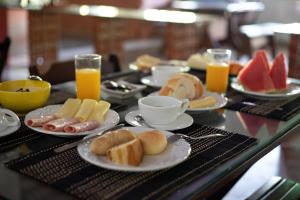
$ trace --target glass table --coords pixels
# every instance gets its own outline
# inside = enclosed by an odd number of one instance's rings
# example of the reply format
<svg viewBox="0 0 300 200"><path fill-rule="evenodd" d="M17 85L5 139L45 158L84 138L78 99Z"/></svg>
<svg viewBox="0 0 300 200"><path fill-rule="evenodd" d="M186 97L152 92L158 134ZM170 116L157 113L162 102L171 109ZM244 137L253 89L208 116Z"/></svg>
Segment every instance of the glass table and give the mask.
<svg viewBox="0 0 300 200"><path fill-rule="evenodd" d="M199 179L186 186L169 196L170 199L197 198L207 197L212 194L232 180L238 177L256 161L277 146L288 135L296 132L299 127L300 117L300 113L288 121L284 121L272 120L265 118L252 115L252 122L246 122L242 115L248 115L242 113L226 109L201 113L200 114L192 115L194 119L194 123L208 125L221 129L257 138L258 143L210 172ZM15 148L0 154L0 196L10 199L72 199L72 197L51 187L19 174L6 168L3 163L25 155L68 140L69 139L43 135L32 141L21 144ZM117 100L103 94L103 98L113 103L121 103L127 106L117 111L123 123L125 115L129 112L137 109L137 102L138 98L154 90L148 88L147 91L125 100ZM63 84L53 86L54 91L60 90L75 94L75 82L68 82ZM127 74L121 78L134 82L140 81L140 73L136 72ZM203 78L203 74L196 71L192 72ZM293 80L295 83L300 84L299 80ZM255 123L257 119L260 123Z"/></svg>

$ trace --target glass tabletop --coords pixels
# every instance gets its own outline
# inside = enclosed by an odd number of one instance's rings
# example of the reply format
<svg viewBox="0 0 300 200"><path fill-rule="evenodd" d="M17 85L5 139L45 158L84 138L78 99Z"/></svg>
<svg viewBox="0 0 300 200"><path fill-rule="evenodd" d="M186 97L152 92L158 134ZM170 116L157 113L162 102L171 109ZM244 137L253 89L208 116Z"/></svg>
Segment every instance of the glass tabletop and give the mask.
<svg viewBox="0 0 300 200"><path fill-rule="evenodd" d="M291 119L287 121L283 121L273 120L266 118L226 109L221 109L212 111L200 113L191 113L194 123L208 125L221 129L241 134L258 139L258 144L245 151L194 182L175 193L171 197L181 198L192 197L196 194L201 193L219 182L220 178L228 175L243 164L253 159L258 160L263 155L279 144L282 139L286 134L290 134L299 123L300 119L300 113L295 116ZM45 135L30 142L24 143L13 149L0 154L0 196L12 199L51 199L55 198L72 199L70 196L46 185L21 175L4 167L4 163L8 161L62 142L69 139L63 138ZM116 111L120 114L121 122L124 122L125 115L131 111L138 109L137 104L137 99L156 90L148 87L145 91L125 100L112 98L107 95L103 94L103 98L113 103L127 105ZM65 84L55 86L54 88L69 92L75 94L73 81ZM127 80L134 82L138 81L139 77L135 75L127 77ZM300 84L299 80L293 80L294 83ZM199 77L204 76L195 72Z"/></svg>

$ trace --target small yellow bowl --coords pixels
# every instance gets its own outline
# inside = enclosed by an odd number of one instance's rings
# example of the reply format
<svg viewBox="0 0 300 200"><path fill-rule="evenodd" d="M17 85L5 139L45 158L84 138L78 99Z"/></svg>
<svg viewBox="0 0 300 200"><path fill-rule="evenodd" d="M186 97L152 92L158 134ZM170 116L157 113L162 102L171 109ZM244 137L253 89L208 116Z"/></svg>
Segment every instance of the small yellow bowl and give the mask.
<svg viewBox="0 0 300 200"><path fill-rule="evenodd" d="M31 80L15 80L13 81L7 81L0 84L0 102L2 106L11 110L17 113L23 114L42 106L46 103L48 99L50 94L51 84L45 81Z"/></svg>

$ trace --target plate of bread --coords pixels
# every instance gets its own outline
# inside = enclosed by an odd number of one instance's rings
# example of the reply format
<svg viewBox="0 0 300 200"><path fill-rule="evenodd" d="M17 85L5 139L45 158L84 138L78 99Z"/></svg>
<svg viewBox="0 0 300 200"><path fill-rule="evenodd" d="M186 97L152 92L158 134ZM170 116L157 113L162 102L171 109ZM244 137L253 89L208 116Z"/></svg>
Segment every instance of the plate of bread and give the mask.
<svg viewBox="0 0 300 200"><path fill-rule="evenodd" d="M129 64L129 68L133 70L139 70L145 72L150 72L152 68L152 67L157 66L163 65L174 66L179 66L183 67L181 69L182 72L186 72L190 70L190 67L187 66L187 62L186 61L178 60L161 60L161 59L147 54L143 54L143 55L137 57L135 61L135 62Z"/></svg>
<svg viewBox="0 0 300 200"><path fill-rule="evenodd" d="M126 127L124 128L108 132L103 135L93 139L87 140L78 145L77 150L82 159L96 166L108 169L120 171L142 172L159 170L177 165L187 159L191 152L191 146L186 140L182 139L177 140L174 142L168 142L168 138L174 134L171 132L142 127Z"/></svg>
<svg viewBox="0 0 300 200"><path fill-rule="evenodd" d="M35 110L30 112L26 115L24 120L26 125L31 129L35 131L56 136L71 137L83 136L99 132L103 130L114 126L118 123L120 119L118 113L110 109L110 103L103 101L98 101L91 99L86 99L82 100L73 98L68 98L63 105L51 105L41 108Z"/></svg>
<svg viewBox="0 0 300 200"><path fill-rule="evenodd" d="M189 99L190 102L187 111L192 112L197 112L208 111L218 109L223 107L227 104L228 100L227 98L217 93L206 91L205 87L199 78L191 74L185 73L179 73L172 76L162 88L157 92L151 93L150 95L172 96L178 99Z"/></svg>

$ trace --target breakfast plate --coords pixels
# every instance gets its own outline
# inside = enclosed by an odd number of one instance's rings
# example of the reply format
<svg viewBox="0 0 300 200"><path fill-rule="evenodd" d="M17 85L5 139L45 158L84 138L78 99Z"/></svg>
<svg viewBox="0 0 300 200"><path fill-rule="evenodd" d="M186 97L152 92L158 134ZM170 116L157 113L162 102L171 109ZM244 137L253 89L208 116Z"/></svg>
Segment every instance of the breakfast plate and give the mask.
<svg viewBox="0 0 300 200"><path fill-rule="evenodd" d="M205 92L203 96L203 97L210 96L214 97L217 101L217 102L214 106L201 108L189 108L188 107L187 112L195 113L193 112L201 112L210 111L222 108L223 107L227 104L228 100L227 97L225 97L217 93L206 91ZM157 96L159 95L159 91L157 91L150 94L149 95Z"/></svg>
<svg viewBox="0 0 300 200"><path fill-rule="evenodd" d="M187 159L191 152L191 146L187 141L183 139L179 139L173 143L169 143L166 149L161 153L157 155L145 155L142 161L139 166L135 166L121 165L116 164L107 159L106 156L98 156L90 151L90 146L91 140L88 140L78 145L77 149L79 154L81 158L90 163L96 166L108 169L120 171L142 172L159 170L171 167L176 165L182 162ZM152 130L151 128L139 127L125 127L128 129L138 134L145 131ZM174 134L173 133L166 131L160 131L168 137Z"/></svg>
<svg viewBox="0 0 300 200"><path fill-rule="evenodd" d="M156 128L160 130L169 130L169 131L181 129L186 128L192 125L194 121L192 117L189 115L185 113L181 114L176 120L168 124L162 125L150 125L154 128ZM143 125L140 122L136 121L135 116L140 115L140 111L138 110L134 110L136 111L132 111L126 114L125 119L126 122L133 126L140 127Z"/></svg>
<svg viewBox="0 0 300 200"><path fill-rule="evenodd" d="M20 121L18 121L17 125L13 126L9 126L5 129L0 131L0 138L14 133L19 129L21 125Z"/></svg>
<svg viewBox="0 0 300 200"><path fill-rule="evenodd" d="M119 123L120 118L117 112L113 110L110 109L107 113L105 119L105 121L97 128L93 130L76 133L77 134L63 132L59 132L49 131L44 129L40 127L33 127L29 126L25 123L29 128L35 131L42 133L56 136L67 137L74 137L83 136L91 134L102 131L102 130L107 129L114 126ZM50 106L43 107L30 112L26 115L24 120L25 122L30 119L33 118L50 115L55 113L62 105L48 105Z"/></svg>
<svg viewBox="0 0 300 200"><path fill-rule="evenodd" d="M175 60L172 60L168 61L163 61L159 64L155 66L159 66L163 65L174 66L180 66L181 68L181 72L187 72L191 69L189 68L191 67L187 66L187 62L185 61ZM129 69L137 71L137 70L141 70L140 69L136 64L135 62L129 64ZM147 70L144 68L143 67L142 71L151 71L151 70L150 66L148 70Z"/></svg>
<svg viewBox="0 0 300 200"><path fill-rule="evenodd" d="M291 80L287 79L288 86L287 90L281 92L267 93L250 91L245 89L244 88L237 80L238 79L232 79L231 85L230 85L233 89L237 91L245 94L254 96L258 97L267 98L285 98L293 96L298 95L300 94L300 88L299 86L292 83L291 84Z"/></svg>

